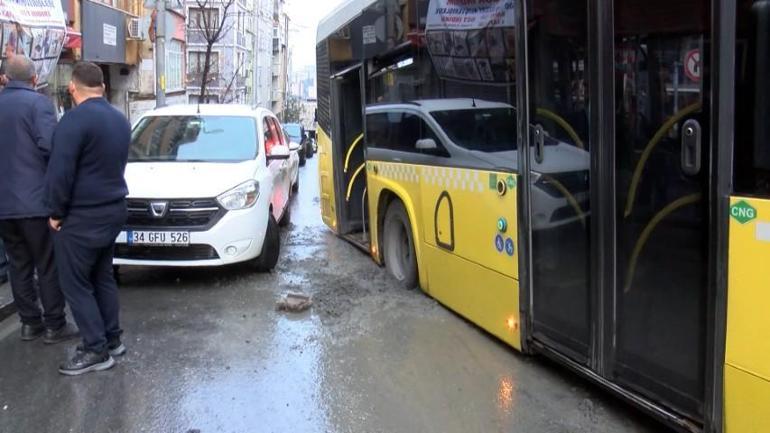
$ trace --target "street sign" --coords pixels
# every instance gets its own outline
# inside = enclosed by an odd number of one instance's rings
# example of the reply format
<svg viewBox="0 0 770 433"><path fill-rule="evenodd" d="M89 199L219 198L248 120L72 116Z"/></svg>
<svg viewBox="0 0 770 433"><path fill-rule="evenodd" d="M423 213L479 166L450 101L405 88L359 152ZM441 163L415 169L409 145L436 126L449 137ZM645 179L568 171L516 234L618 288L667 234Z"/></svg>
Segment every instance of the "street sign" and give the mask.
<svg viewBox="0 0 770 433"><path fill-rule="evenodd" d="M741 200L731 206L730 211L731 217L733 218L741 224L745 224L753 220L757 217L757 212L755 208L745 201Z"/></svg>
<svg viewBox="0 0 770 433"><path fill-rule="evenodd" d="M701 57L699 49L695 49L687 52L685 56L684 66L685 70L685 75L693 81L698 82L701 80Z"/></svg>

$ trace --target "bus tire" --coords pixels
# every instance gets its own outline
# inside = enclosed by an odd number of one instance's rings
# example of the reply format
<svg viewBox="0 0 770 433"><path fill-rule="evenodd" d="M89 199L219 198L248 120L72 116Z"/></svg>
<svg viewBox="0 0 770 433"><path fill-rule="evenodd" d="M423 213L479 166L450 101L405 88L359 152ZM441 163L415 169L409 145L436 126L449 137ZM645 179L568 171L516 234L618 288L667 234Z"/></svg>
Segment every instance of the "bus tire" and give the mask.
<svg viewBox="0 0 770 433"><path fill-rule="evenodd" d="M385 265L389 272L399 283L403 288L412 289L417 287L418 281L417 261L415 252L414 239L409 218L402 201L396 200L388 206L383 225L383 253Z"/></svg>
<svg viewBox="0 0 770 433"><path fill-rule="evenodd" d="M254 269L259 272L270 272L277 264L280 252L280 232L278 224L271 212L269 219L261 253L257 258L253 259L252 264Z"/></svg>

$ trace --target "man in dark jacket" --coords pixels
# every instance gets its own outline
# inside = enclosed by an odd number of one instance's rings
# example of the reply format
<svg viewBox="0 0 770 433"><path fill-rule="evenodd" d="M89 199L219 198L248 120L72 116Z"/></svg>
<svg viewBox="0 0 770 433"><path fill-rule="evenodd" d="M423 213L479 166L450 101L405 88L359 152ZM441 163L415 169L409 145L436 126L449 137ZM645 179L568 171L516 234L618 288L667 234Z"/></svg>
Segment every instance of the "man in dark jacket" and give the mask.
<svg viewBox="0 0 770 433"><path fill-rule="evenodd" d="M50 225L55 231L54 244L61 285L84 341L73 358L60 366L59 372L66 375L77 375L111 368L115 363L113 356L122 355L126 350L120 339L118 288L112 272L112 264L115 239L125 224L127 217L125 198L128 192L124 176L130 140L130 127L126 118L103 98L104 87L102 71L97 65L83 62L76 65L73 69L69 90L77 106L62 118L54 133L52 154L48 172L48 201L50 212Z"/></svg>
<svg viewBox="0 0 770 433"><path fill-rule="evenodd" d="M10 262L10 274L13 297L22 323L21 338L25 341L33 340L45 333L44 342L52 344L77 336L77 330L71 325L66 323L64 310L65 302L61 292L54 262L51 234L47 222L48 211L45 205L45 174L51 147L51 137L57 122L52 103L44 96L35 92L36 78L32 61L22 55L16 55L7 61L6 72L10 81L0 95L0 183L0 231ZM41 316L34 279L35 269L38 275L41 303L44 311Z"/></svg>

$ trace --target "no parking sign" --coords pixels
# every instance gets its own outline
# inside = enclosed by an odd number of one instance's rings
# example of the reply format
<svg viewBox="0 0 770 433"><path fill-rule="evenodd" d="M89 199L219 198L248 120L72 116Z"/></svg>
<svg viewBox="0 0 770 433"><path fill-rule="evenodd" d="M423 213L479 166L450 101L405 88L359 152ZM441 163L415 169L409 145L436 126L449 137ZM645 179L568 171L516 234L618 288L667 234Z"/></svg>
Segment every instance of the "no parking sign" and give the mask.
<svg viewBox="0 0 770 433"><path fill-rule="evenodd" d="M684 71L686 76L691 80L697 82L701 81L701 56L700 49L694 49L687 52L685 56L684 63Z"/></svg>

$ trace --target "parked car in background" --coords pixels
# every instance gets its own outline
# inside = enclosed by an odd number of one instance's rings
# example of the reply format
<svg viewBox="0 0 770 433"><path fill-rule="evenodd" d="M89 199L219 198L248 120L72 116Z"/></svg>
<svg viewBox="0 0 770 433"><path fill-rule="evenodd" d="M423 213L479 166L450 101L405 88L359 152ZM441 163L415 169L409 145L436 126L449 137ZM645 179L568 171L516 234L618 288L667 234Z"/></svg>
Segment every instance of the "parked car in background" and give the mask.
<svg viewBox="0 0 770 433"><path fill-rule="evenodd" d="M309 140L306 135L304 127L300 124L296 123L285 123L284 126L285 131L289 134L291 140L300 144L300 166L304 166L307 158L312 158L313 154L313 148Z"/></svg>
<svg viewBox="0 0 770 433"><path fill-rule="evenodd" d="M127 226L117 239L114 265L188 266L213 266L247 262L260 271L270 270L276 265L280 249L279 226L289 223L289 201L295 177L292 167L298 167L298 156L291 150L277 118L268 110L236 105L184 105L163 108L146 113L133 128L126 177L129 189Z"/></svg>
<svg viewBox="0 0 770 433"><path fill-rule="evenodd" d="M307 136L311 143L313 151L313 153L317 153L317 143L316 130L312 129L308 129L306 132Z"/></svg>

